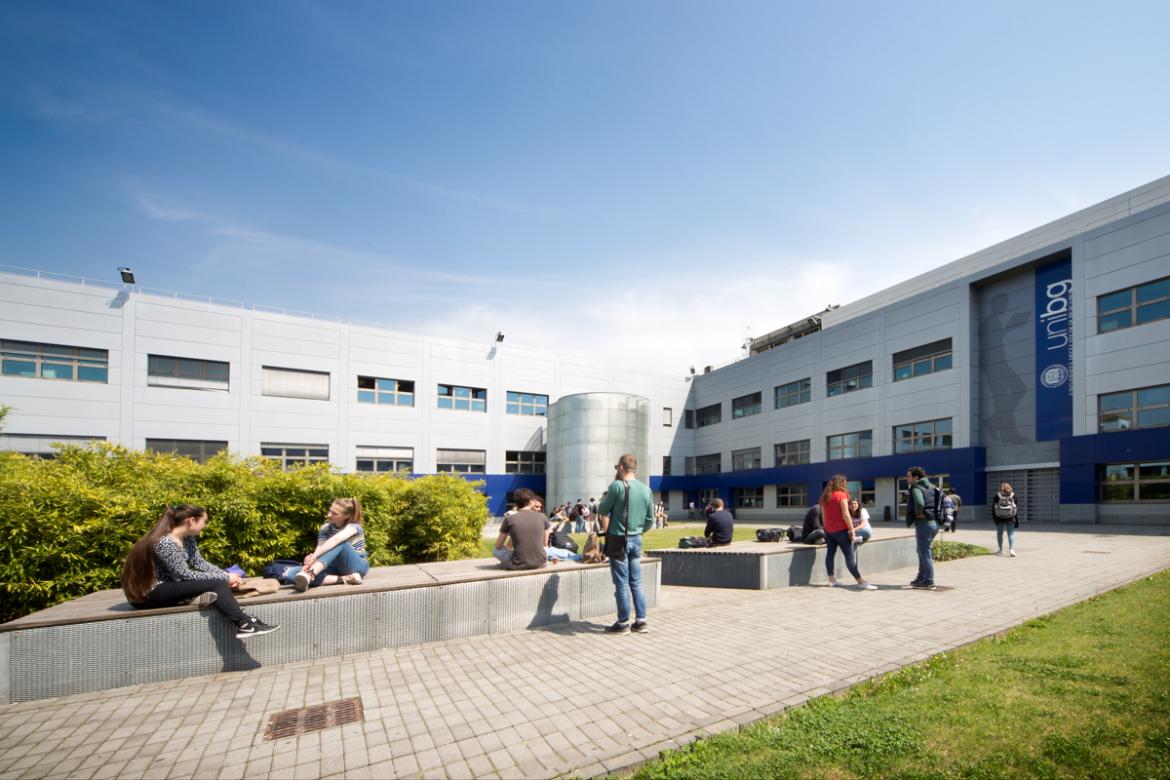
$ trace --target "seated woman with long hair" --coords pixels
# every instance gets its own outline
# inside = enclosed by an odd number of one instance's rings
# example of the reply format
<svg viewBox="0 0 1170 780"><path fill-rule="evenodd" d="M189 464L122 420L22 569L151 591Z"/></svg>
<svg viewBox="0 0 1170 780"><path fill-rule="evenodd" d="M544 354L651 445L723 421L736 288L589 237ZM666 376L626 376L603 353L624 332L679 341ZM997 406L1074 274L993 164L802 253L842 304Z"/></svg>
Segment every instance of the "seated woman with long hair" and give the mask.
<svg viewBox="0 0 1170 780"><path fill-rule="evenodd" d="M298 591L305 591L310 587L339 583L362 585L364 575L369 572L360 501L355 498L338 498L332 504L326 516L328 521L319 528L317 549L304 559L304 569L295 575L294 584Z"/></svg>
<svg viewBox="0 0 1170 780"><path fill-rule="evenodd" d="M203 508L187 504L169 506L151 530L134 544L125 561L121 582L127 600L136 608L157 608L193 603L203 606L212 605L237 627L237 639L276 631L279 626L266 624L242 612L232 592L242 579L207 562L200 554L196 538L207 526L208 516Z"/></svg>

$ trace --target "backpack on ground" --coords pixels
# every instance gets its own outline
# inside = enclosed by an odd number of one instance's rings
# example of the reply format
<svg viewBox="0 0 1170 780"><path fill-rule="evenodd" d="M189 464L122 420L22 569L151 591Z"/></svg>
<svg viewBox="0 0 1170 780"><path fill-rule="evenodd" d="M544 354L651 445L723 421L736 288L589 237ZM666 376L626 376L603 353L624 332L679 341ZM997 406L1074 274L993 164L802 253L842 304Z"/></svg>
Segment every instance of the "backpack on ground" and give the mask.
<svg viewBox="0 0 1170 780"><path fill-rule="evenodd" d="M557 529L550 532L549 542L550 546L576 553L579 547L576 541L564 530Z"/></svg>
<svg viewBox="0 0 1170 780"><path fill-rule="evenodd" d="M605 558L602 552L598 536L596 532L590 532L587 537L581 556L581 563L599 563L604 562Z"/></svg>
<svg viewBox="0 0 1170 780"><path fill-rule="evenodd" d="M993 517L997 520L1010 520L1014 517L1016 509L1015 504L1012 497L997 493L996 500L993 506Z"/></svg>
<svg viewBox="0 0 1170 780"><path fill-rule="evenodd" d="M682 549L705 548L710 546L709 540L705 537L700 537L693 536L689 537L684 537L679 539L678 547Z"/></svg>
<svg viewBox="0 0 1170 780"><path fill-rule="evenodd" d="M762 542L778 542L783 540L784 536L784 531L779 528L767 528L763 529L758 529L756 533L757 541Z"/></svg>

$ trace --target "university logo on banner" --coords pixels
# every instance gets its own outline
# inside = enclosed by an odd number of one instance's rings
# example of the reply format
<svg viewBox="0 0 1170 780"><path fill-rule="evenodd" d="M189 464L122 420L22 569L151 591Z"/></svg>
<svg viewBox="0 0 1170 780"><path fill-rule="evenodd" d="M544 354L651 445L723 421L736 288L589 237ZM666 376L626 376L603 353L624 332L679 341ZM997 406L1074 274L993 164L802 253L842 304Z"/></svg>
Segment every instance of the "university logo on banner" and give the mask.
<svg viewBox="0 0 1170 780"><path fill-rule="evenodd" d="M1072 370L1072 297L1071 258L1066 255L1063 259L1037 267L1035 277L1036 425L1036 437L1038 441L1058 439L1072 434L1073 393Z"/></svg>

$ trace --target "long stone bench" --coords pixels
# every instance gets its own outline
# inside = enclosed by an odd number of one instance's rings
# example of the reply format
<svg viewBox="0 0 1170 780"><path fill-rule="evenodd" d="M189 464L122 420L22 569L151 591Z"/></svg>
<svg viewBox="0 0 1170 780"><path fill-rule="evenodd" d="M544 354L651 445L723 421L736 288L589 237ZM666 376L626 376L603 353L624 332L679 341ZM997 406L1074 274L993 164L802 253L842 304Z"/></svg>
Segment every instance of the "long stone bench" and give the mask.
<svg viewBox="0 0 1170 780"><path fill-rule="evenodd" d="M333 585L298 593L289 586L274 594L240 601L246 612L281 629L273 634L237 640L234 627L214 609L188 606L139 611L127 604L120 589L97 592L0 625L0 703L25 701L387 648L538 627L614 614L613 587L607 564L559 563L538 571L506 571L493 558L373 568L361 586ZM642 564L647 606L658 606L661 582L659 561L647 557Z"/></svg>
<svg viewBox="0 0 1170 780"><path fill-rule="evenodd" d="M661 560L662 585L673 585L761 590L824 583L828 581L825 572L826 547L822 545L805 545L786 542L770 543L744 541L717 548L676 549L654 549L647 554ZM917 565L916 543L913 530L902 532L883 528L875 532L875 537L858 548L858 565L864 577L892 569ZM842 554L838 553L834 569L841 582L852 582Z"/></svg>

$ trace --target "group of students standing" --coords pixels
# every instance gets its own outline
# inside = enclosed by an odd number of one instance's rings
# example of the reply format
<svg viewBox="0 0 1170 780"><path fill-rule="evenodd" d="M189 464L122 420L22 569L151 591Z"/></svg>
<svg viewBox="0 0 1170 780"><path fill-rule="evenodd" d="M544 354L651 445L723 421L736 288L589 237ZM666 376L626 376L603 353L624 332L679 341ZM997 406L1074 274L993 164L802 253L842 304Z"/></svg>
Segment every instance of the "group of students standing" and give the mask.
<svg viewBox="0 0 1170 780"><path fill-rule="evenodd" d="M243 612L234 594L243 582L243 577L226 571L206 561L200 553L197 538L209 524L208 513L204 508L189 504L175 504L167 507L150 531L135 543L124 562L121 585L128 602L136 608L156 608L190 604L213 606L236 627L236 638L242 638L275 632L280 625L269 625ZM326 515L327 522L319 528L317 547L304 558L302 569L294 575L294 585L300 592L316 586L342 583L358 585L369 570L360 503L357 498L339 498L332 503Z"/></svg>

